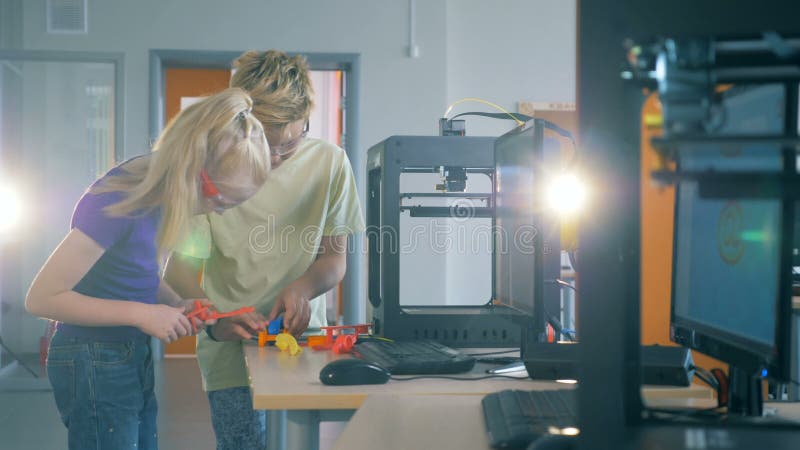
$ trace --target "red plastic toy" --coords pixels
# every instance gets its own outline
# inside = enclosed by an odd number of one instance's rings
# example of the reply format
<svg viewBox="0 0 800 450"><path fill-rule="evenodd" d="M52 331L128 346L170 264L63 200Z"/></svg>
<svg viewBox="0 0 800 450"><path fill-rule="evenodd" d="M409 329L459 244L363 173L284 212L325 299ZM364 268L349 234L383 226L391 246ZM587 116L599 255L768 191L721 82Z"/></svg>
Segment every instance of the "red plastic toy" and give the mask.
<svg viewBox="0 0 800 450"><path fill-rule="evenodd" d="M236 310L225 313L221 313L217 311L212 307L203 305L199 300L195 300L194 305L194 309L185 314L187 318L191 319L195 317L202 321L206 321L208 320L234 316L255 311L255 308L252 306L240 308ZM193 331L196 334L198 330L195 321L191 320Z"/></svg>
<svg viewBox="0 0 800 450"><path fill-rule="evenodd" d="M345 353L350 352L359 334L369 334L370 324L359 324L353 325L329 326L320 328L326 332L325 338L325 342L315 345L309 345L314 350L326 350L333 349L335 353ZM353 329L352 334L346 334L342 331ZM334 335L336 335L336 339L334 342Z"/></svg>
<svg viewBox="0 0 800 450"><path fill-rule="evenodd" d="M349 353L357 340L357 336L353 334L341 334L337 336L332 348L333 352L337 354L345 353Z"/></svg>

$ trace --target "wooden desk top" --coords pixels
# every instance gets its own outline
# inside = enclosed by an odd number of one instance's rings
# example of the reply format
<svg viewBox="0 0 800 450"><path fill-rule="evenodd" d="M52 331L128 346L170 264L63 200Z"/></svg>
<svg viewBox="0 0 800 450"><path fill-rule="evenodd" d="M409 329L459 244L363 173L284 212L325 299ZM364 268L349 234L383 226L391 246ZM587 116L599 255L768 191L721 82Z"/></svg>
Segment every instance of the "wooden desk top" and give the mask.
<svg viewBox="0 0 800 450"><path fill-rule="evenodd" d="M353 357L349 355L337 355L330 351L316 351L304 348L303 353L294 357L273 347L259 347L255 345L245 344L244 348L250 379L250 385L253 395L254 409L357 409L369 395L391 392L401 395L442 394L480 395L504 389L531 389L553 387L557 383L549 382L534 382L523 372L525 379L516 380L506 379L492 379L477 381L459 381L440 379L424 379L408 381L400 381L390 380L387 384L373 385L331 386L323 385L319 379L319 371L327 363L336 359ZM484 370L490 366L477 363L474 371L470 374L459 374L459 376L482 376ZM557 386L570 387L562 384Z"/></svg>
<svg viewBox="0 0 800 450"><path fill-rule="evenodd" d="M334 445L334 450L368 450L380 448L384 450L439 449L490 450L479 396L407 396L388 394L370 396L353 417ZM654 407L688 407L701 408L714 406L714 400L692 398L688 399L649 399L648 405ZM800 403L782 404L770 403L767 408L777 408L780 415L800 420Z"/></svg>
<svg viewBox="0 0 800 450"><path fill-rule="evenodd" d="M244 348L255 409L280 410L358 409L369 395L390 393L402 396L417 395L472 395L477 397L504 389L537 389L572 388L568 385L549 381L531 381L525 372L519 372L523 378L519 380L503 379L491 379L476 381L459 381L443 379L425 379L406 381L390 380L387 384L373 385L333 386L323 385L319 380L319 371L325 364L336 359L352 357L348 355L337 355L330 351L316 351L305 348L299 356L292 356L273 347L260 347L246 342ZM712 398L711 389L701 386L695 386L690 388L652 387L644 388L648 395L655 397L678 397ZM493 366L479 363L472 372L458 376L483 376L486 369Z"/></svg>

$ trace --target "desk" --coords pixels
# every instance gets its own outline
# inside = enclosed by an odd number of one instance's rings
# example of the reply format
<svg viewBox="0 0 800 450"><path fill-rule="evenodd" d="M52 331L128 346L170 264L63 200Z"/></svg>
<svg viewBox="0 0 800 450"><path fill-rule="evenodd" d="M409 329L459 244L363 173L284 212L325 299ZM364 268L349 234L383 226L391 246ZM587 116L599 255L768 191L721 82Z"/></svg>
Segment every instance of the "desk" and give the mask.
<svg viewBox="0 0 800 450"><path fill-rule="evenodd" d="M355 409L359 408L369 395L391 392L401 395L480 395L504 389L527 387L531 389L551 387L551 382L533 382L526 377L519 380L501 379L456 382L452 380L430 379L407 381L393 381L380 385L325 386L318 379L320 369L329 362L341 358L350 358L350 355L337 355L330 351L314 351L307 348L299 356L292 356L273 347L260 347L248 343L243 346L249 374L254 408L268 410L268 449L282 449L286 448L308 450L318 448L319 421L347 421ZM484 370L490 366L477 363L472 376L485 375ZM487 352L487 349L475 349L475 352Z"/></svg>
<svg viewBox="0 0 800 450"><path fill-rule="evenodd" d="M376 449L389 450L428 449L491 450L488 444L480 396L407 396L388 394L370 396L353 417L334 445L334 450L371 450ZM691 407L695 408L714 407L715 401L711 399L694 398L682 399L666 397L651 397L645 394L648 405L654 407ZM768 404L767 407L776 407L781 415L785 417L800 420L800 403L788 404Z"/></svg>
<svg viewBox="0 0 800 450"><path fill-rule="evenodd" d="M319 422L323 420L347 420L370 396L390 393L400 397L423 396L470 396L479 401L483 395L505 389L539 389L572 388L568 385L547 381L536 381L528 379L526 374L520 380L502 379L492 379L476 381L457 381L441 379L425 379L409 381L393 381L380 385L324 386L318 379L319 370L326 364L336 359L352 357L348 355L337 355L330 351L315 351L305 348L302 354L294 357L273 347L261 347L248 343L243 346L249 374L254 408L268 410L268 449L287 448L309 450L318 448ZM688 388L652 387L645 390L650 396L665 397L679 395L683 397L711 398L711 390L700 385ZM478 363L472 373L463 375L481 376L489 365ZM466 349L465 352L487 352L491 349Z"/></svg>

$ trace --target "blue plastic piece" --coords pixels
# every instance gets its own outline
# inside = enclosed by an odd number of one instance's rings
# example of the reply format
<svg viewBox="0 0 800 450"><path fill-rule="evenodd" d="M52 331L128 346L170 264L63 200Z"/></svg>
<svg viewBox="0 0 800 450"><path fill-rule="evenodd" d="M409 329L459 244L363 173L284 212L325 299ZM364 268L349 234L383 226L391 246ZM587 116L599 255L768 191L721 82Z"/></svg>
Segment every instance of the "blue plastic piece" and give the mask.
<svg viewBox="0 0 800 450"><path fill-rule="evenodd" d="M280 316L274 320L269 322L268 327L268 334L272 335L276 335L280 333L283 328L283 316Z"/></svg>

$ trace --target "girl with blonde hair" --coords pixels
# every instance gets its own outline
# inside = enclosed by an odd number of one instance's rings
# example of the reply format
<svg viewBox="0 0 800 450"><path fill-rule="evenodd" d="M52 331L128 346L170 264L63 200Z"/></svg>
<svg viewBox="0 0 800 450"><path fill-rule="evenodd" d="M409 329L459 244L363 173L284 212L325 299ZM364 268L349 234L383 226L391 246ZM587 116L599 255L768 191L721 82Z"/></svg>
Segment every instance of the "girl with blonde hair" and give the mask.
<svg viewBox="0 0 800 450"><path fill-rule="evenodd" d="M265 183L270 166L269 149L261 124L251 115L252 99L241 89L229 89L190 106L168 124L151 153L124 162L96 181L76 204L69 232L45 263L31 285L25 303L30 313L58 321L49 351L47 369L59 413L68 430L69 449L157 448L154 378L149 336L168 342L192 333L192 325L184 314L190 303L177 295L160 277L161 260L174 246L194 215L223 211L247 200Z"/></svg>

